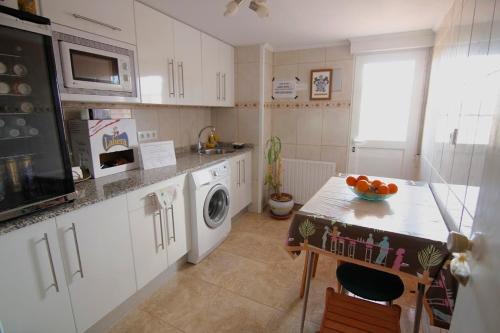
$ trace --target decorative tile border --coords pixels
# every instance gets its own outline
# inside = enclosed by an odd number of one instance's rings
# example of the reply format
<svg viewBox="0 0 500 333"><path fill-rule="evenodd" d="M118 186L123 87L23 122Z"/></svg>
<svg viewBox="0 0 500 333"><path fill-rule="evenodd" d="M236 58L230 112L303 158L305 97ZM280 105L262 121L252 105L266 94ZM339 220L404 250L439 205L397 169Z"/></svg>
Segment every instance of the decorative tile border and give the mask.
<svg viewBox="0 0 500 333"><path fill-rule="evenodd" d="M307 109L330 108L348 108L351 106L351 102L347 100L333 100L331 101L311 101L307 102L293 101L276 101L264 104L264 106L269 108L276 109Z"/></svg>

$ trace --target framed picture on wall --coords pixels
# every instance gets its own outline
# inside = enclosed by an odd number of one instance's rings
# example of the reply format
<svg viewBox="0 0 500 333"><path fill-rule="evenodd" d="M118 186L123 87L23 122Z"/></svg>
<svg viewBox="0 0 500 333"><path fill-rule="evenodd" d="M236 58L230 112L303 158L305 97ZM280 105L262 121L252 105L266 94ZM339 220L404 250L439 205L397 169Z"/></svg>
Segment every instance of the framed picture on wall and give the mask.
<svg viewBox="0 0 500 333"><path fill-rule="evenodd" d="M311 70L310 85L310 100L331 100L332 80L332 69L317 69Z"/></svg>

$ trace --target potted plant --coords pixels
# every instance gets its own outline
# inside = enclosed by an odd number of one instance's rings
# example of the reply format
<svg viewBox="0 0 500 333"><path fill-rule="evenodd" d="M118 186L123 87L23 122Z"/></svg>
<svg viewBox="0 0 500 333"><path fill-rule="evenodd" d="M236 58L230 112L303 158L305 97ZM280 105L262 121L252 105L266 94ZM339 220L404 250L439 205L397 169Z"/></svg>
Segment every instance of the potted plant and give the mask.
<svg viewBox="0 0 500 333"><path fill-rule="evenodd" d="M278 218L285 218L289 216L294 204L293 198L291 194L281 192L282 182L281 184L282 174L281 151L281 141L278 136L273 136L266 142L267 150L266 159L268 164L267 173L265 179L265 184L269 187L272 192L270 196L269 203L272 216Z"/></svg>

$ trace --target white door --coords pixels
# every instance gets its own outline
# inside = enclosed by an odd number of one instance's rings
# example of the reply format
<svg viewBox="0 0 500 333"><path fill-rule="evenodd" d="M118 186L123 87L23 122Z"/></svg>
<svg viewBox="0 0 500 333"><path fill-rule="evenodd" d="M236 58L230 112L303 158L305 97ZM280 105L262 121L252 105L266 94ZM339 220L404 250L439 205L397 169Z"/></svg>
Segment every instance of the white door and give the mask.
<svg viewBox="0 0 500 333"><path fill-rule="evenodd" d="M128 217L126 196L120 196L69 213L56 218L57 225L62 255L78 332L83 332L124 301L136 291L136 285L132 254L131 238Z"/></svg>
<svg viewBox="0 0 500 333"><path fill-rule="evenodd" d="M201 32L178 21L174 21L175 57L175 70L177 81L177 98L178 104L187 105L202 105L203 99L202 67L201 44Z"/></svg>
<svg viewBox="0 0 500 333"><path fill-rule="evenodd" d="M0 275L0 320L3 324L6 333L34 333L41 332L64 333L75 332L75 328L69 295L60 254L55 224L53 219L6 234L0 237L0 260L1 264Z"/></svg>
<svg viewBox="0 0 500 333"><path fill-rule="evenodd" d="M176 89L177 89L175 73L174 34L174 20L167 16L157 11L138 2L134 2L135 13L140 84L142 102L154 104L176 104Z"/></svg>
<svg viewBox="0 0 500 333"><path fill-rule="evenodd" d="M240 188L240 177L241 177L240 173L241 169L240 168L240 160L239 156L231 158L229 161L230 173L230 182L229 186L230 196L230 216L233 217L239 212L240 203L241 199Z"/></svg>
<svg viewBox="0 0 500 333"><path fill-rule="evenodd" d="M221 101L223 106L234 106L234 48L231 46L221 42L219 44L219 65L221 69L222 76L221 77Z"/></svg>
<svg viewBox="0 0 500 333"><path fill-rule="evenodd" d="M220 98L221 94L220 87L221 73L219 63L219 41L212 37L202 33L202 60L203 82L204 105L211 106L215 106L220 105Z"/></svg>
<svg viewBox="0 0 500 333"><path fill-rule="evenodd" d="M133 252L134 254L137 285L138 289L143 287L162 272L167 269L168 265L167 258L167 246L165 232L164 233L165 224L163 220L166 216L163 212L160 219L160 213L152 199L150 204L129 212L130 226L132 237Z"/></svg>
<svg viewBox="0 0 500 333"><path fill-rule="evenodd" d="M190 220L188 217L190 214L185 203L185 198L187 197L186 174L171 180L170 184L177 186L178 191L176 198L173 203L171 208L165 210L165 220L166 226L165 230L166 234L167 250L168 261L169 265L172 265L188 252L190 245L187 238L190 233Z"/></svg>
<svg viewBox="0 0 500 333"><path fill-rule="evenodd" d="M351 128L351 145L348 168L349 173L408 179L413 179L417 177L417 163L416 159L421 121L421 114L427 78L429 49L416 50L360 55L355 58L355 71L353 105Z"/></svg>

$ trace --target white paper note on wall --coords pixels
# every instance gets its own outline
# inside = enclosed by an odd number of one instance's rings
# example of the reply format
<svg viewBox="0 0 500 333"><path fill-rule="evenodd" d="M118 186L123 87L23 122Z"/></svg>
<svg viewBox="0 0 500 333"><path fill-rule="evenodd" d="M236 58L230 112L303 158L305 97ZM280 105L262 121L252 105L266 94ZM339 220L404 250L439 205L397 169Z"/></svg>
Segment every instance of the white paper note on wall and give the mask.
<svg viewBox="0 0 500 333"><path fill-rule="evenodd" d="M141 166L145 170L156 168L163 167L176 164L176 159L174 145L174 141L159 141L161 142L142 143L140 144Z"/></svg>

